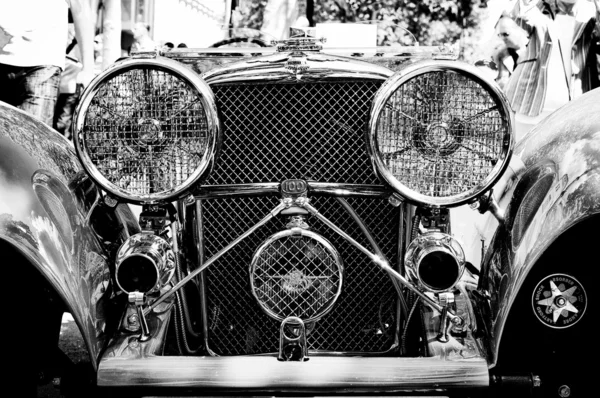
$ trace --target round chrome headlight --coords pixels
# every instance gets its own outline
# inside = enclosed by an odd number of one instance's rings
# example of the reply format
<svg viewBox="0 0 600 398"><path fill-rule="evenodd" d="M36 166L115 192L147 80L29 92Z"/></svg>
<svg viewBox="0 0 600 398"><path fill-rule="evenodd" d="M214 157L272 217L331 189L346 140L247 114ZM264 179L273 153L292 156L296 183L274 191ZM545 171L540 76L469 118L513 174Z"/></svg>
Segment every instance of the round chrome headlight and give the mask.
<svg viewBox="0 0 600 398"><path fill-rule="evenodd" d="M74 139L77 152L87 172L103 189L126 201L136 203L152 203L164 201L178 197L210 170L214 158L220 130L213 93L205 82L195 73L176 61L158 58L154 59L130 59L117 63L96 78L83 95L76 113Z"/></svg>
<svg viewBox="0 0 600 398"><path fill-rule="evenodd" d="M456 61L428 61L413 64L398 72L388 80L376 95L371 113L368 136L369 149L376 170L393 189L410 201L419 204L438 206L455 206L465 203L486 191L500 176L508 164L513 147L512 116L508 102L497 85L487 80L475 67Z"/></svg>
<svg viewBox="0 0 600 398"><path fill-rule="evenodd" d="M250 267L250 281L252 293L264 311L274 319L281 321L289 317L298 317L306 323L317 320L330 311L341 292L343 277L343 268L340 256L326 239L311 231L296 229L280 232L270 237L256 252Z"/></svg>

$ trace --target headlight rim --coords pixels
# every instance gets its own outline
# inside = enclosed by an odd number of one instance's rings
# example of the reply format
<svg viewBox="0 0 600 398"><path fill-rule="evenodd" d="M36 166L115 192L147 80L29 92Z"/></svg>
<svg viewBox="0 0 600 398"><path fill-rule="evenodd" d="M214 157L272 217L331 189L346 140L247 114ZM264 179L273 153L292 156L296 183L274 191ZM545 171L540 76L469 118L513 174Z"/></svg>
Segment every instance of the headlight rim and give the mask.
<svg viewBox="0 0 600 398"><path fill-rule="evenodd" d="M115 196L121 201L140 205L166 203L183 196L203 177L211 171L218 154L222 140L222 126L219 118L214 94L207 83L196 73L179 62L163 57L134 57L118 61L95 77L88 86L81 97L73 116L73 140L76 153L86 171L92 180L105 191ZM135 195L111 182L101 174L92 161L85 147L83 129L88 108L103 83L115 76L129 70L148 66L168 71L191 86L197 92L204 109L207 126L208 142L199 166L184 182L168 190L145 195Z"/></svg>
<svg viewBox="0 0 600 398"><path fill-rule="evenodd" d="M339 279L336 293L330 301L318 314L302 320L307 324L318 321L328 314L334 307L340 297L345 280L345 272L343 260L338 251L325 237L313 231L297 228L292 229L287 229L277 232L266 239L255 251L249 266L250 290L252 295L263 312L273 319L278 321L282 321L287 318L279 314L270 308L267 308L261 301L256 292L254 274L260 256L265 249L270 246L276 241L293 236L306 237L313 239L322 245L336 261Z"/></svg>
<svg viewBox="0 0 600 398"><path fill-rule="evenodd" d="M513 131L515 124L513 111L505 94L499 86L488 78L476 67L461 61L445 60L426 60L415 62L398 71L383 84L376 94L371 108L366 136L367 148L374 172L388 185L396 192L409 202L416 205L422 205L428 207L454 207L466 204L488 191L500 178L508 166L514 150L515 140ZM442 197L427 196L412 189L400 182L387 168L379 154L378 145L378 125L380 115L387 102L400 87L414 78L425 73L451 71L463 75L468 75L481 85L501 107L500 111L505 121L508 133L504 137L503 152L502 156L485 179L478 185L461 194Z"/></svg>

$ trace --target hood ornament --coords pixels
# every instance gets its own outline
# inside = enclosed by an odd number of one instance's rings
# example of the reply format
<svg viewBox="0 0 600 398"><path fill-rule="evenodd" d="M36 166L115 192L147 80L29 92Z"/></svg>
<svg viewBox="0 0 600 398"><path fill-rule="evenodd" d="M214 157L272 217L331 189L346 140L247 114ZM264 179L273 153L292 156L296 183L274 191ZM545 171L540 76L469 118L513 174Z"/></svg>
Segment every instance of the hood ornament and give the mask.
<svg viewBox="0 0 600 398"><path fill-rule="evenodd" d="M290 54L285 64L285 69L295 76L298 81L302 78L302 74L307 72L309 68L307 52L321 52L323 43L327 42L325 38L316 38L316 32L315 28L290 28L290 29L290 38L278 41L273 41L272 44L277 47L277 52L289 52Z"/></svg>
<svg viewBox="0 0 600 398"><path fill-rule="evenodd" d="M316 28L302 28L294 27L290 29L290 37L287 39L277 41L273 41L272 44L277 47L277 52L290 52L294 53L309 52L317 52L322 50L322 43L326 42L326 38L316 38Z"/></svg>

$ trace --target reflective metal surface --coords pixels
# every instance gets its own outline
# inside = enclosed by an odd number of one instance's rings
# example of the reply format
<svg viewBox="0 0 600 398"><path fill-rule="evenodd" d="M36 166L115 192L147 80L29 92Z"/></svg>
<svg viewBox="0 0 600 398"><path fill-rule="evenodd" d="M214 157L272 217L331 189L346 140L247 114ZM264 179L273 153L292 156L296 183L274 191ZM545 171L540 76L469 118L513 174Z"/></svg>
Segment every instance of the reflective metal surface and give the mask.
<svg viewBox="0 0 600 398"><path fill-rule="evenodd" d="M335 55L315 53L283 53L265 57L255 58L233 64L225 64L206 73L202 76L210 85L241 82L297 83L354 79L383 81L393 74L390 70L380 66ZM302 64L302 68L297 68L298 63Z"/></svg>
<svg viewBox="0 0 600 398"><path fill-rule="evenodd" d="M215 358L152 356L141 358L106 358L101 361L97 385L105 387L169 387L182 391L209 386L214 389L243 394L263 391L270 395L275 390L297 395L303 392L310 394L319 391L329 392L333 389L350 393L396 393L402 395L414 395L415 391L439 396L440 392L448 392L481 394L489 385L489 377L486 360L476 357L450 360L438 358L376 358L354 357L347 358L325 357L312 357L306 362L282 362L273 357L259 356L219 357Z"/></svg>
<svg viewBox="0 0 600 398"><path fill-rule="evenodd" d="M405 261L405 266L407 270L407 274L411 277L413 282L419 284L428 290L434 292L441 292L452 288L460 279L464 271L465 263L465 256L462 247L458 241L448 234L437 232L428 232L413 240L409 245L407 249Z"/></svg>
<svg viewBox="0 0 600 398"><path fill-rule="evenodd" d="M75 115L75 130L74 139L78 153L86 169L97 183L110 193L127 201L139 203L151 203L171 199L184 193L209 170L217 150L220 129L212 92L204 82L194 73L180 64L168 59L141 59L122 60L98 76L86 91Z"/></svg>
<svg viewBox="0 0 600 398"><path fill-rule="evenodd" d="M488 82L476 68L466 64L452 61L426 61L408 66L389 80L377 94L371 113L368 138L370 151L374 166L393 189L411 201L426 205L442 206L462 204L484 192L497 180L508 164L513 147L512 114L505 96L493 82Z"/></svg>
<svg viewBox="0 0 600 398"><path fill-rule="evenodd" d="M516 211L532 204L516 202L523 199L521 194L507 197L507 224L493 240L482 268L484 274L480 288L490 294L490 313L486 323L490 331L490 362L496 364L501 346L503 332L509 315L514 309L513 304L522 286L538 260L562 235L594 216L600 215L600 134L600 114L597 109L600 102L600 90L596 89L571 102L542 122L519 143L514 154L521 159L525 166L519 173L518 179L524 181L529 171L537 173L531 182L532 188L539 180L542 188L549 173L555 176L552 185L541 201L537 194L530 195L530 201L538 203L536 213L528 215L528 228L522 229L518 228L519 246L513 248L511 233ZM583 264L570 264L564 264L574 270ZM513 195L515 190L506 190L506 195Z"/></svg>
<svg viewBox="0 0 600 398"><path fill-rule="evenodd" d="M170 281L173 276L175 269L175 260L173 251L170 244L162 238L150 233L143 232L130 237L122 244L117 253L115 263L115 278L118 285L125 293L131 293L137 291L144 293L152 293L158 291Z"/></svg>
<svg viewBox="0 0 600 398"><path fill-rule="evenodd" d="M281 321L289 317L297 317L307 324L320 319L330 311L341 293L343 283L343 265L337 250L323 237L311 231L296 227L280 232L270 237L257 249L250 267L250 287L253 295L263 310L272 318Z"/></svg>
<svg viewBox="0 0 600 398"><path fill-rule="evenodd" d="M110 276L108 264L104 256L105 248L92 227L99 217L107 224L108 218L98 209L93 218L88 216L94 208L95 188L86 177L71 146L66 139L24 112L0 102L0 240L6 241L24 255L29 264L16 264L21 267L34 266L57 293L77 323L90 354L92 365L96 366L96 358L107 340L105 311L110 295Z"/></svg>
<svg viewBox="0 0 600 398"><path fill-rule="evenodd" d="M357 48L327 48L326 53L341 57L351 57L356 61L364 61L381 68L386 68L390 70L398 70L405 66L412 61L419 59L457 59L457 54L443 46L401 46L397 47ZM235 49L215 48L204 48L200 49L188 48L175 48L161 55L180 61L199 73L205 73L219 69L224 65L244 61L251 61L254 56L273 56L276 52L275 47L248 47L244 48L236 47ZM282 57L273 57L274 62L284 62Z"/></svg>
<svg viewBox="0 0 600 398"><path fill-rule="evenodd" d="M274 196L280 194L280 182L265 182L261 183L224 185L202 185L198 187L195 192L195 196L199 199L208 199L253 196ZM390 197L392 193L389 188L382 185L358 184L335 183L311 181L307 181L308 187L311 194L316 195L343 197L362 197L385 198Z"/></svg>

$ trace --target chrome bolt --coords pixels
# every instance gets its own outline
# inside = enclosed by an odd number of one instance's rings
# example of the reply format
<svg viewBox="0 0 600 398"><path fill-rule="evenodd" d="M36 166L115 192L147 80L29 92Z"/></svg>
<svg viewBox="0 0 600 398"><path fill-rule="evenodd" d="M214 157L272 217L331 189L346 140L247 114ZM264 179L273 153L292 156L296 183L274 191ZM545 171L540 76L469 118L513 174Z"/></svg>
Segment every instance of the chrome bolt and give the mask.
<svg viewBox="0 0 600 398"><path fill-rule="evenodd" d="M477 210L480 206L480 205L479 201L475 201L471 203L470 202L469 207L473 210Z"/></svg>
<svg viewBox="0 0 600 398"><path fill-rule="evenodd" d="M138 326L139 322L139 318L138 318L137 314L131 314L127 319L127 323L128 321L129 326Z"/></svg>
<svg viewBox="0 0 600 398"><path fill-rule="evenodd" d="M563 398L566 398L570 396L571 395L571 391L569 386L565 385L563 385L559 387L558 392L559 396Z"/></svg>
<svg viewBox="0 0 600 398"><path fill-rule="evenodd" d="M401 198L395 195L391 195L388 199L389 203L394 207L397 207L401 205L403 201L402 200Z"/></svg>
<svg viewBox="0 0 600 398"><path fill-rule="evenodd" d="M555 303L558 307L562 307L566 305L566 299L562 296L558 296L555 301Z"/></svg>
<svg viewBox="0 0 600 398"><path fill-rule="evenodd" d="M184 200L186 204L190 205L194 203L196 199L195 199L194 195L188 195Z"/></svg>
<svg viewBox="0 0 600 398"><path fill-rule="evenodd" d="M289 208L293 203L293 199L289 198L284 198L282 201L286 208Z"/></svg>
<svg viewBox="0 0 600 398"><path fill-rule="evenodd" d="M118 200L108 195L107 194L104 198L104 201L107 206L113 208L117 206L118 204Z"/></svg>

